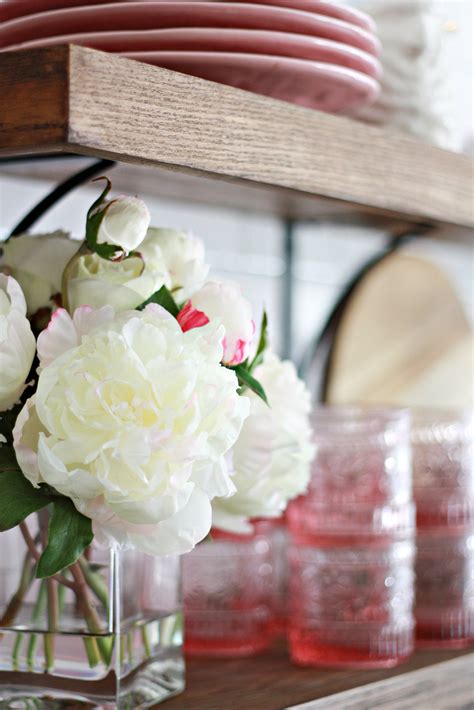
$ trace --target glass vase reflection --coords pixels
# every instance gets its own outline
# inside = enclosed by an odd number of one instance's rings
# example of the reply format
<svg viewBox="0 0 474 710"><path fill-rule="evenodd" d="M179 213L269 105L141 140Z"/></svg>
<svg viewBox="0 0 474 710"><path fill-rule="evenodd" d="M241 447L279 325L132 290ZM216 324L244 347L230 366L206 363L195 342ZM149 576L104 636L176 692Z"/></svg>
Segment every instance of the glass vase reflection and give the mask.
<svg viewBox="0 0 474 710"><path fill-rule="evenodd" d="M153 558L134 550L117 553L92 547L73 565L52 578L41 580L35 578L35 547L40 531L30 519L31 538L27 546L21 526L0 535L1 554L0 563L0 707L5 710L34 707L56 710L70 708L133 709L150 707L184 690L184 664L182 656L182 624L179 557Z"/></svg>

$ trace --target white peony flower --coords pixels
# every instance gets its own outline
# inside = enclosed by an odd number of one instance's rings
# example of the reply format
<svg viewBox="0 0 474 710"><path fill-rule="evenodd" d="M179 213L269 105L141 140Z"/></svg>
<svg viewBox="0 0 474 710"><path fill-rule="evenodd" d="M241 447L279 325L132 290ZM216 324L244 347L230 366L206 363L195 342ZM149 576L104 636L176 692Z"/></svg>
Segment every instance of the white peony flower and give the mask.
<svg viewBox="0 0 474 710"><path fill-rule="evenodd" d="M68 275L67 282L69 311L73 312L78 306L87 305L97 308L109 303L118 311L134 309L150 297L164 285L172 292L175 299L180 302L201 285L207 275L209 268L204 262L204 247L201 241L191 235L169 229L150 228L146 238L139 248L140 257L130 257L119 262L106 260L95 254L79 255Z"/></svg>
<svg viewBox="0 0 474 710"><path fill-rule="evenodd" d="M123 195L103 203L91 214L104 213L97 235L97 243L113 245L121 248L127 253L135 250L145 238L150 222L150 214L147 206L142 200L136 197Z"/></svg>
<svg viewBox="0 0 474 710"><path fill-rule="evenodd" d="M204 284L209 272L209 266L204 262L205 254L203 241L191 234L172 229L156 228L150 228L144 241L139 248L147 265L152 262L156 262L158 248L166 273L165 284L172 293L179 304L188 298Z"/></svg>
<svg viewBox="0 0 474 710"><path fill-rule="evenodd" d="M63 272L67 264L79 248L79 243L70 239L66 233L58 231L53 233L34 236L26 234L11 238L0 246L0 250L3 251L2 268L17 280L22 289L26 299L28 314L33 316L40 308L51 308L55 306L54 297L61 293Z"/></svg>
<svg viewBox="0 0 474 710"><path fill-rule="evenodd" d="M215 319L224 326L225 332L223 343L224 354L223 361L226 365L234 366L243 362L248 357L255 330L255 324L252 318L252 308L250 304L243 296L240 286L233 282L227 281L223 282L209 281L198 292L194 293L178 315L177 319L184 331L200 327Z"/></svg>
<svg viewBox="0 0 474 710"><path fill-rule="evenodd" d="M88 305L94 308L99 308L107 304L112 305L117 312L134 309L145 301L164 284L166 273L159 251L152 260L145 261L139 257L129 257L121 261L110 261L100 257L97 253L79 255L70 268L66 281L69 311L73 312L81 306Z"/></svg>
<svg viewBox="0 0 474 710"><path fill-rule="evenodd" d="M14 431L14 444L18 461L26 477L35 485L44 481L72 499L77 509L92 519L94 531L99 540L136 546L150 554L172 554L187 552L208 533L212 520L210 501L213 497L230 495L235 491L226 463L226 454L236 441L250 406L249 400L237 394L237 380L234 373L221 366L223 328L213 325L183 334L175 319L159 306L151 305L141 312L125 312L117 316L109 306L97 311L87 308L76 311L72 319L63 308L57 311L48 328L39 338L40 373L37 391L20 413Z"/></svg>
<svg viewBox="0 0 474 710"><path fill-rule="evenodd" d="M26 316L26 302L20 286L13 277L0 274L0 411L4 411L12 407L18 400L25 388L25 382L31 368L35 353L36 347L35 339Z"/></svg>
<svg viewBox="0 0 474 710"><path fill-rule="evenodd" d="M227 500L213 500L213 526L233 532L242 533L252 529L247 519L265 517L278 517L283 513L290 500L305 492L310 478L310 466L314 451L311 441L311 430L309 420L310 396L304 384L298 377L293 364L288 361L281 361L274 353L268 353L254 374L264 387L270 406L266 405L259 397L251 392L251 411L243 426L240 436L232 450L234 472L233 480L238 492Z"/></svg>

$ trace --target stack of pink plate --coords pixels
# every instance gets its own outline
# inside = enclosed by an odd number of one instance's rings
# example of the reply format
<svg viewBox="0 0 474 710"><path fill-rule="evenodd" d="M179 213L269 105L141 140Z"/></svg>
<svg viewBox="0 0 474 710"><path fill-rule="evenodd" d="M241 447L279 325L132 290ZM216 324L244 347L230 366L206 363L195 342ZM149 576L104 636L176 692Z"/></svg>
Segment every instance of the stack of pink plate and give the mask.
<svg viewBox="0 0 474 710"><path fill-rule="evenodd" d="M106 3L100 0L4 0L0 5L0 46L2 51L71 43L115 53L144 62L324 111L339 113L359 108L372 102L379 92L380 64L378 58L380 47L371 18L349 6L325 0L235 0L231 2L191 0L142 0Z"/></svg>

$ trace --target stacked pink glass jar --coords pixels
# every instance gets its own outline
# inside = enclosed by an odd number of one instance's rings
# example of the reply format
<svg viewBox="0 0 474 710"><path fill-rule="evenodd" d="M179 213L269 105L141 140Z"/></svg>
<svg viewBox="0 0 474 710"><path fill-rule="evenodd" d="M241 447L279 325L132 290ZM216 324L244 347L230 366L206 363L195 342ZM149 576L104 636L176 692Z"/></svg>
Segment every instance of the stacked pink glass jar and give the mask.
<svg viewBox="0 0 474 710"><path fill-rule="evenodd" d="M316 454L312 469L312 478L308 494L291 504L288 510L290 537L290 593L289 642L292 659L298 664L362 668L389 667L398 664L411 654L414 644L413 598L414 594L414 545L415 513L412 498L410 452L410 416L406 410L364 410L352 408L319 408L314 412L313 423Z"/></svg>
<svg viewBox="0 0 474 710"><path fill-rule="evenodd" d="M213 529L211 540L201 543L190 553L183 557L183 580L185 623L185 652L190 655L224 657L248 656L265 650L272 642L280 622L279 612L282 594L281 589L281 521L263 520L254 522L254 533L240 536Z"/></svg>
<svg viewBox="0 0 474 710"><path fill-rule="evenodd" d="M416 609L417 642L420 646L463 647L474 643L474 484L473 411L426 411L414 413L412 432L414 491L417 510Z"/></svg>

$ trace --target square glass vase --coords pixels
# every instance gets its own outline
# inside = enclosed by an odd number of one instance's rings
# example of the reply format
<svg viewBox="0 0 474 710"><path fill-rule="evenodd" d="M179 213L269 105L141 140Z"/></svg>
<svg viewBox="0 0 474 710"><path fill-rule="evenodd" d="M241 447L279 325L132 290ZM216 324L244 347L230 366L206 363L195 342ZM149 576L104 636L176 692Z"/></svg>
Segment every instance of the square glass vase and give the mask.
<svg viewBox="0 0 474 710"><path fill-rule="evenodd" d="M148 708L184 690L183 632L180 559L176 557L154 558L135 550L120 552L100 549L93 544L75 563L54 577L41 580L35 578L36 560L41 549L42 523L32 516L27 522L0 535L0 709L5 710L25 710L33 707L54 710L99 708L103 710Z"/></svg>

